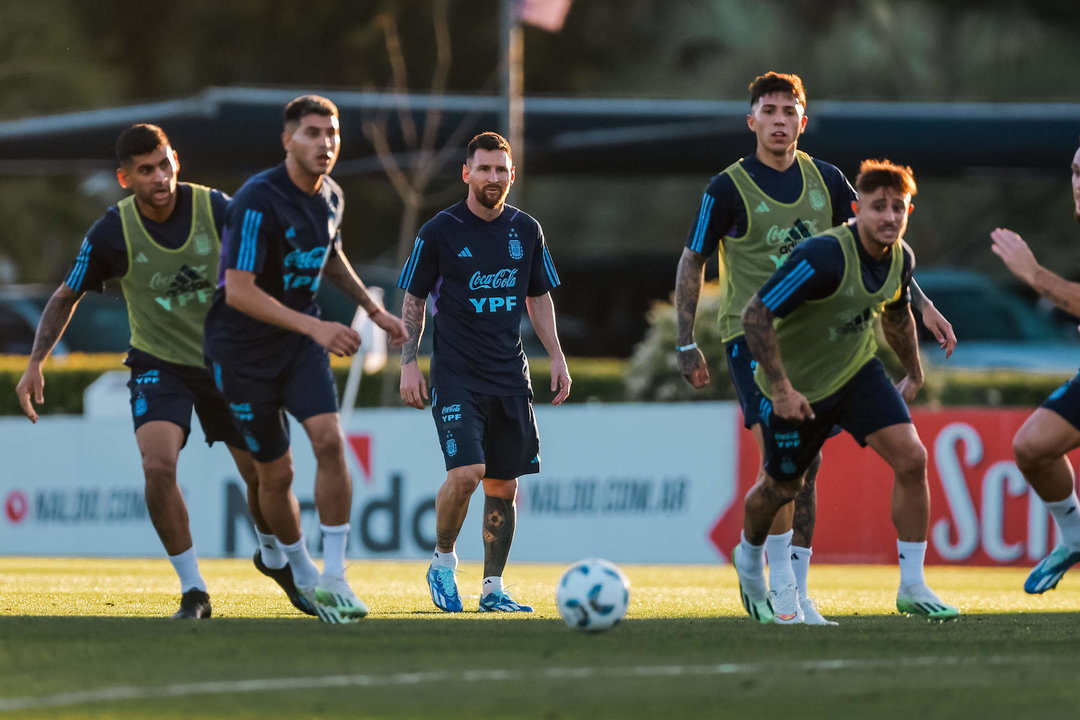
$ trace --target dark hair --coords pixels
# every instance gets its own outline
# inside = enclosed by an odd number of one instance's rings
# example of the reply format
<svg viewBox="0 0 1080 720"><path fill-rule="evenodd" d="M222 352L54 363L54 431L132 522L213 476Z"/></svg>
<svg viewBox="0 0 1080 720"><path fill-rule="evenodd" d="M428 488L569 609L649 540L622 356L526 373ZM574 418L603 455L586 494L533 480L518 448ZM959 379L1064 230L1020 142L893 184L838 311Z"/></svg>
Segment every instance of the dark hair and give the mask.
<svg viewBox="0 0 1080 720"><path fill-rule="evenodd" d="M150 124L135 124L124 130L118 138L115 148L117 160L120 166L128 164L134 156L146 154L152 152L160 146L170 144L169 140L165 133L160 127Z"/></svg>
<svg viewBox="0 0 1080 720"><path fill-rule="evenodd" d="M466 163L470 162L474 157L476 150L481 149L489 151L502 150L506 152L512 161L513 157L512 151L509 142L502 136L495 132L487 131L474 136L467 145Z"/></svg>
<svg viewBox="0 0 1080 720"><path fill-rule="evenodd" d="M284 125L297 124L306 116L310 114L315 114L326 117L339 117L338 109L334 103L325 97L311 94L295 98L286 105L283 116Z"/></svg>
<svg viewBox="0 0 1080 720"><path fill-rule="evenodd" d="M806 109L806 96L802 81L799 75L779 73L771 71L755 78L749 86L751 108L762 96L773 93L789 93Z"/></svg>
<svg viewBox="0 0 1080 720"><path fill-rule="evenodd" d="M859 195L872 192L882 187L886 187L896 190L902 194L917 195L917 189L911 167L897 165L885 159L867 159L860 164L859 173L855 182L855 187Z"/></svg>

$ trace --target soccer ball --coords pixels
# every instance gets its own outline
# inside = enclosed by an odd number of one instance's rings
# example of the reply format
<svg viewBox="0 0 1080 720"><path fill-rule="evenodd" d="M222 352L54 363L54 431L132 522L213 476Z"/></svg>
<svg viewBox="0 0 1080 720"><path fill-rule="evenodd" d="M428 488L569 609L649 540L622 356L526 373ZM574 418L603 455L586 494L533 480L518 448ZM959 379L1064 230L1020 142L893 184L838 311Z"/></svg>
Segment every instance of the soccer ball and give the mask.
<svg viewBox="0 0 1080 720"><path fill-rule="evenodd" d="M563 575L558 586L556 600L559 613L568 626L578 630L592 632L605 630L612 627L624 618L628 607L630 583L625 574L609 561L597 558L581 560L570 567Z"/></svg>

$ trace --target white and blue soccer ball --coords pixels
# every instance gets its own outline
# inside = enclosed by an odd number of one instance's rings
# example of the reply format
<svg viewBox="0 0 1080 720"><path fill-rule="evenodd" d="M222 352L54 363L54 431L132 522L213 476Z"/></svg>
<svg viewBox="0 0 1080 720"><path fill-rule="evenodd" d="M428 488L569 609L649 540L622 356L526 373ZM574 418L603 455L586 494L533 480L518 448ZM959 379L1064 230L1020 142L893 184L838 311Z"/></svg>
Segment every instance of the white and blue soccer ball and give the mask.
<svg viewBox="0 0 1080 720"><path fill-rule="evenodd" d="M581 631L594 632L611 628L623 619L628 609L630 584L628 578L618 567L606 560L597 557L577 562L564 572L557 589L556 602L561 616L568 626Z"/></svg>

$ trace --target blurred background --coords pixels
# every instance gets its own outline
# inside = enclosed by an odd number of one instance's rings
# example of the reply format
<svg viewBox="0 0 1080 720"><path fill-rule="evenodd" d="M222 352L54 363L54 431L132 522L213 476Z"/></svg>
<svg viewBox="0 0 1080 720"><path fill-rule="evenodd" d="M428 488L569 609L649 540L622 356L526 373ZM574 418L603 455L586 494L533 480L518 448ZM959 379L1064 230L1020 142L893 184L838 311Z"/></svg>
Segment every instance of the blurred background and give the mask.
<svg viewBox="0 0 1080 720"><path fill-rule="evenodd" d="M958 0L557 0L526 3L554 13L509 23L501 0L311 0L288 3L248 0L153 3L142 1L0 0L0 332L6 353L27 352L40 306L65 274L88 227L124 194L115 182L112 146L121 128L140 120L162 124L181 157L181 179L235 191L248 175L281 161L280 108L302 91L326 94L342 108L343 152L334 176L346 189L345 246L366 281L387 288L391 305L401 301L391 288L416 230L427 218L464 195L459 173L465 141L478 130L506 128L507 46L521 65L510 82L524 93L523 134L515 134L519 177L510 201L540 219L564 285L553 293L568 355L629 358L661 316L674 285L676 263L708 178L755 148L745 124L750 80L768 70L799 73L807 85L809 126L799 148L839 166L853 181L860 158L880 155L914 167L920 190L908 234L926 290L956 325L962 348L978 339L1000 346L1022 337L1065 352L1050 364L1076 367L1076 323L1051 311L1013 280L989 249L988 232L999 224L1021 232L1043 263L1072 279L1078 278L1068 169L1079 133L1080 4L1070 0L962 2ZM65 338L69 350L120 351L128 338L122 303L108 295L86 299L75 324ZM326 297L327 313L352 317L340 298Z"/></svg>

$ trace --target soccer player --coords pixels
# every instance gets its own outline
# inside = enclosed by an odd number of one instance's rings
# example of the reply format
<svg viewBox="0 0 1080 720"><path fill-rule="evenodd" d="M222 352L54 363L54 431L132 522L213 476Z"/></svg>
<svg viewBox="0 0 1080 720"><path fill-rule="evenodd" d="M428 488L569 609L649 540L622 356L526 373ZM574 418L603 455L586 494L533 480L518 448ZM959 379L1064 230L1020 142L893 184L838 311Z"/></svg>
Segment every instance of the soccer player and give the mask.
<svg viewBox="0 0 1080 720"><path fill-rule="evenodd" d="M1027 593L1040 594L1055 587L1068 569L1080 560L1080 505L1075 488L1074 472L1066 453L1080 446L1080 374L1058 389L1028 418L1014 437L1013 447L1017 465L1055 520L1059 533L1059 540L1054 549L1034 567L1025 582L1024 588ZM1080 284L1066 280L1038 263L1029 247L1019 234L1007 229L997 228L991 234L993 252L998 255L1013 274L1062 309L1075 316L1080 316ZM1072 158L1071 172L1075 219L1080 223L1080 148Z"/></svg>
<svg viewBox="0 0 1080 720"><path fill-rule="evenodd" d="M409 406L422 410L429 393L416 359L429 293L434 297L434 348L431 363L431 407L448 474L436 497L436 549L426 576L434 605L449 613L463 610L455 578L457 563L455 544L473 492L482 482L485 498L483 523L484 569L479 611L532 612L532 607L518 603L503 587L503 575L515 529L518 476L540 471L539 436L532 408L532 391L527 360L522 348L519 329L523 306L551 359L552 405L561 405L570 393L571 380L558 338L550 290L560 284L538 221L504 201L515 177L510 144L498 134L485 131L469 141L461 178L469 186L466 198L436 215L423 226L397 284L406 291L402 313L409 338L402 347L401 398Z"/></svg>
<svg viewBox="0 0 1080 720"><path fill-rule="evenodd" d="M743 334L741 312L747 301L799 243L849 219L855 194L842 171L797 149L797 143L807 124L805 91L798 75L769 72L754 79L750 86L750 110L746 122L756 138L756 151L711 178L679 262L676 283L677 335L676 352L682 374L693 387L702 388L711 381L704 357L694 341L694 325L706 259L720 247L724 272L724 291L719 321L729 372L747 426L752 432L761 454L763 450L759 408L762 397L753 379L754 361ZM821 457L815 457L808 469L802 493L779 513L766 542L771 593L778 623L837 624L822 618L806 588L816 512L815 480ZM924 324L933 332L949 356L956 342L951 326L912 281L913 304L921 310Z"/></svg>
<svg viewBox="0 0 1080 720"><path fill-rule="evenodd" d="M855 184L858 192L854 220L801 243L749 301L742 314L746 342L758 363L753 376L764 397L759 414L765 451L764 474L746 496L743 535L732 555L746 612L764 624L773 621L774 612L763 575L763 551L768 530L780 508L799 494L805 472L836 424L850 433L862 447L868 445L893 468L892 518L898 534L900 585L897 597L898 611L938 619L956 618L960 611L940 600L925 583L923 571L930 502L926 469L927 455L904 404L913 399L924 381L914 322L909 306L909 285L915 257L903 239L916 188L911 170L886 161L864 160ZM894 387L876 356L873 320L880 315L885 338L898 357L907 375Z"/></svg>
<svg viewBox="0 0 1080 720"><path fill-rule="evenodd" d="M366 310L374 323L385 330L395 348L405 339L403 324L371 298L342 251L340 228L345 199L340 187L328 177L341 149L337 106L325 98L309 94L292 100L285 108L282 141L286 154L284 162L249 179L229 202L216 290L206 322L206 355L254 461L262 513L288 560L296 586L324 622L341 623L364 617L368 609L347 584L344 565L353 489L344 454L344 441L328 352L349 357L359 350L360 336L348 326L321 320L314 298L323 274ZM301 530L298 502L291 489L293 473L286 409L302 424L310 439L317 462L315 501L323 532L324 568L322 575L309 556Z"/></svg>
<svg viewBox="0 0 1080 720"><path fill-rule="evenodd" d="M255 555L256 567L280 584L297 608L309 613L293 584L291 572L262 515L257 494L254 464L205 365L202 351L204 319L213 293L213 278L220 250L220 234L228 198L221 191L178 181L179 160L165 133L157 126L139 123L124 130L116 145L118 183L133 194L111 207L90 229L65 280L52 295L41 317L29 363L16 389L22 409L33 423L39 418L32 403L43 403L43 365L87 290L102 291L106 280L119 277L127 305L131 332L131 348L124 363L132 370L129 384L136 441L142 457L146 501L152 523L180 579L182 597L176 618L210 618L212 609L189 528L186 505L176 478L178 455L188 438L193 408L209 445L219 440L227 445L248 488L248 502L261 543Z"/></svg>

